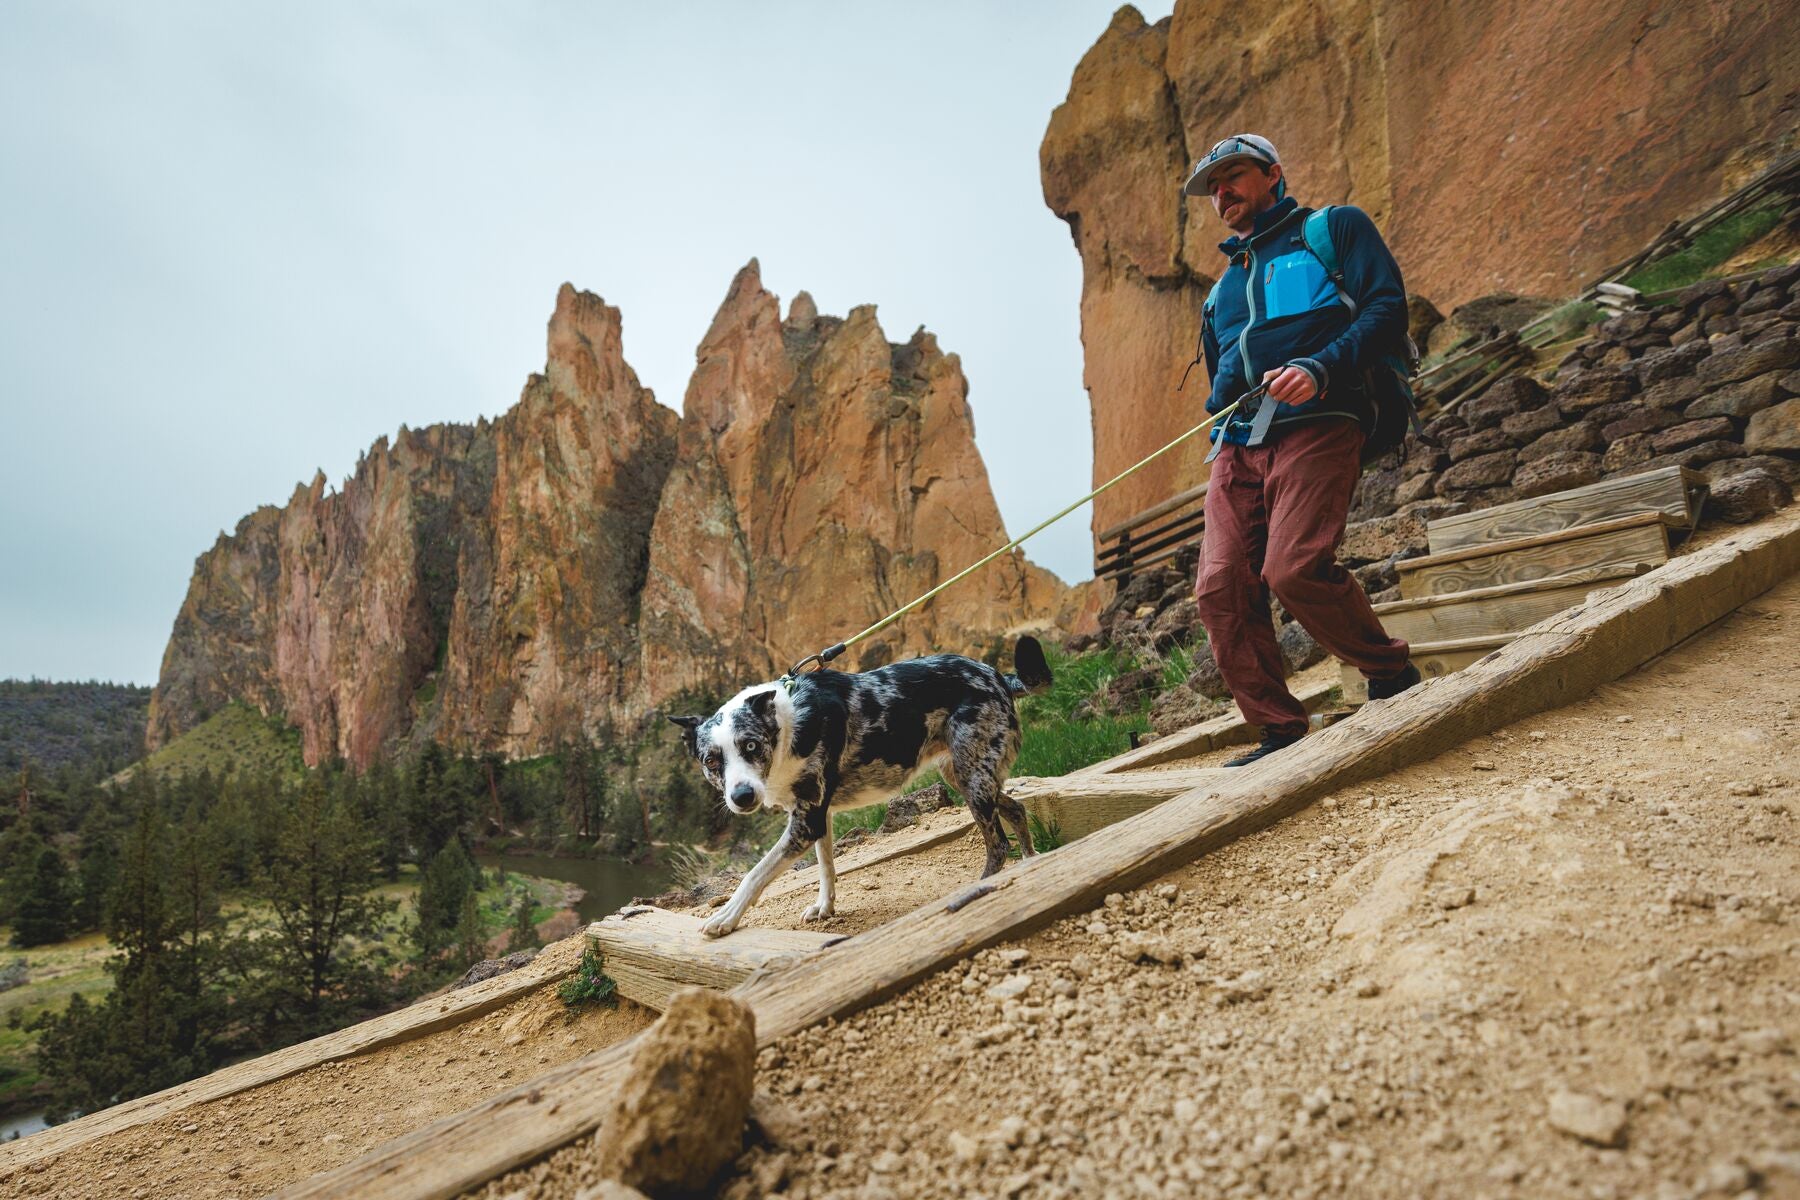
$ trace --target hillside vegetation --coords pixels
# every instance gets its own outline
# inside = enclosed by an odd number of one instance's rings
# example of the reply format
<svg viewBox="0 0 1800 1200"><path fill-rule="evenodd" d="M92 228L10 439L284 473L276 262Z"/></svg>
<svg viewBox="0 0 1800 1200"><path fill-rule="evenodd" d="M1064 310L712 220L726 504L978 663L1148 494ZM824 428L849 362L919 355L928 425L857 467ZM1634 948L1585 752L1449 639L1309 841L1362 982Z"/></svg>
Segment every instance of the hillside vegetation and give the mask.
<svg viewBox="0 0 1800 1200"><path fill-rule="evenodd" d="M140 756L151 688L91 681L57 683L35 680L0 680L0 773L16 772L28 764L44 769L97 762L118 768Z"/></svg>

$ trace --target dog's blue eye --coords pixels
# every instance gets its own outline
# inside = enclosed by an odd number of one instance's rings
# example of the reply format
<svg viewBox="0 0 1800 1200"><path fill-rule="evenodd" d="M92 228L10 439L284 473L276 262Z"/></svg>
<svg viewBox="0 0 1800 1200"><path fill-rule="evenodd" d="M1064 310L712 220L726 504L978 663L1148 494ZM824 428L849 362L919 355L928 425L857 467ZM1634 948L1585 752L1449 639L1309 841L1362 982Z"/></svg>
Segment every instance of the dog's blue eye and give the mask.
<svg viewBox="0 0 1800 1200"><path fill-rule="evenodd" d="M760 742L756 739L753 738L744 740L743 747L743 753L746 755L755 755L760 749Z"/></svg>

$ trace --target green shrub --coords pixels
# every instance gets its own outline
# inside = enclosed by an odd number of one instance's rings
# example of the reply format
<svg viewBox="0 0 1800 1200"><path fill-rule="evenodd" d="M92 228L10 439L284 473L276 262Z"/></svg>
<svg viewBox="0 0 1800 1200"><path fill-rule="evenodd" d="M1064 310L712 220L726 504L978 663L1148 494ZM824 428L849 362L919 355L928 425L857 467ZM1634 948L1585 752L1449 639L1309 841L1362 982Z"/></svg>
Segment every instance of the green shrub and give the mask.
<svg viewBox="0 0 1800 1200"><path fill-rule="evenodd" d="M1683 287L1698 281L1730 259L1742 249L1773 231L1781 222L1785 200L1775 199L1734 214L1701 233L1684 249L1650 263L1625 278L1624 283L1642 292L1653 293Z"/></svg>
<svg viewBox="0 0 1800 1200"><path fill-rule="evenodd" d="M609 1008L616 1007L618 1001L616 981L604 973L603 956L591 947L585 950L575 973L558 987L558 997L571 1008L594 1004Z"/></svg>

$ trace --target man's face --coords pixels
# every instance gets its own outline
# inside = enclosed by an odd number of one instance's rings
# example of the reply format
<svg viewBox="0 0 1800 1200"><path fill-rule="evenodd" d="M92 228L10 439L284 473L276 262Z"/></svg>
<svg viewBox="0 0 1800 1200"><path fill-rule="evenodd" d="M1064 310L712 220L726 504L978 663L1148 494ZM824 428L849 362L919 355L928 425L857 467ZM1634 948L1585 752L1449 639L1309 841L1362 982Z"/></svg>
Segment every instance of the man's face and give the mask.
<svg viewBox="0 0 1800 1200"><path fill-rule="evenodd" d="M1278 164L1265 168L1256 163L1240 160L1218 170L1211 177L1209 194L1214 208L1226 225L1239 234L1249 233L1257 215L1268 209L1276 202L1275 189L1281 177L1282 167Z"/></svg>

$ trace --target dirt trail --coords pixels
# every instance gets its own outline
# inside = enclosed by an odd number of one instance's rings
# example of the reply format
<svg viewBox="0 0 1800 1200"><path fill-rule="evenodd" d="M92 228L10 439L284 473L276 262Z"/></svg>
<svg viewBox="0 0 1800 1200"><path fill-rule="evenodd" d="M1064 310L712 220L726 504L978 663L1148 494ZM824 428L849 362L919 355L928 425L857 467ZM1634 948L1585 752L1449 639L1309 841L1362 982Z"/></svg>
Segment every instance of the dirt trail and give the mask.
<svg viewBox="0 0 1800 1200"><path fill-rule="evenodd" d="M724 1195L844 1199L1079 1196L1800 1197L1800 863L1796 691L1800 684L1800 580L1791 580L1686 645L1581 703L1513 725L1428 762L1329 798L1294 818L1024 941L986 951L886 1004L785 1040L762 1054L758 1085L791 1110L775 1141L748 1149ZM571 1197L588 1178L584 1145L492 1184L488 1196ZM904 859L885 873L925 873L926 864Z"/></svg>
<svg viewBox="0 0 1800 1200"><path fill-rule="evenodd" d="M616 1009L571 1013L548 984L506 1006L462 1026L313 1069L281 1081L97 1140L0 1182L0 1200L27 1197L170 1200L254 1197L359 1156L376 1145L472 1105L547 1069L628 1037L653 1022L655 1013L625 1001ZM547 947L542 954L572 970L581 954L585 939L578 935Z"/></svg>

